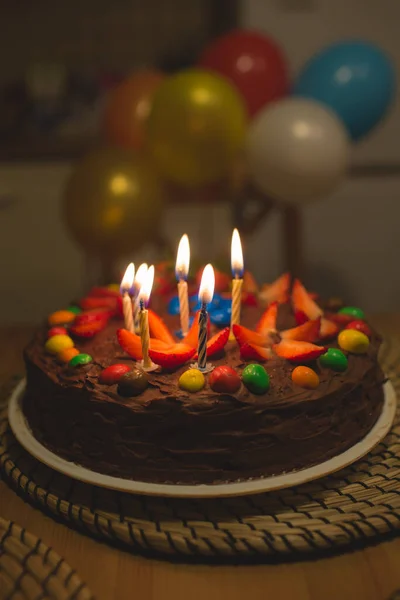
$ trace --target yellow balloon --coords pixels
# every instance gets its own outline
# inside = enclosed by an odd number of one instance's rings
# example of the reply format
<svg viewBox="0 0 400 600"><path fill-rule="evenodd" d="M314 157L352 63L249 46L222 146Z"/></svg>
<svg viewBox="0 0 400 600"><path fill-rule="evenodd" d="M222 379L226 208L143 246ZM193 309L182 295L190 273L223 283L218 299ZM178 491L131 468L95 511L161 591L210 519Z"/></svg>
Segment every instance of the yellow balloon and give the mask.
<svg viewBox="0 0 400 600"><path fill-rule="evenodd" d="M144 158L131 151L113 148L102 148L87 155L78 165L67 184L64 199L64 213L67 226L74 237L87 251L115 257L134 250L153 238L158 228L163 206L164 195L163 188L155 172Z"/></svg>
<svg viewBox="0 0 400 600"><path fill-rule="evenodd" d="M247 118L244 103L234 88L224 79L218 75L197 69L190 69L172 76L160 85L155 94L151 113L147 125L147 141L149 149L160 172L173 182L188 186L192 186L214 182L226 175L243 144L245 135Z"/></svg>

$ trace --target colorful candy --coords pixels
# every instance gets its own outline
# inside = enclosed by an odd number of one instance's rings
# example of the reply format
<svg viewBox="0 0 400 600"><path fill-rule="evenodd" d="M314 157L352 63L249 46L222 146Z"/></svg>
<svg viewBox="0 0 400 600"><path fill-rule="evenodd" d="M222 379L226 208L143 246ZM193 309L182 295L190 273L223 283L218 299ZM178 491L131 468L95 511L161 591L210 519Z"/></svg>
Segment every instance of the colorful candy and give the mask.
<svg viewBox="0 0 400 600"><path fill-rule="evenodd" d="M306 389L314 389L318 387L319 383L319 378L316 372L312 369L308 367L302 366L297 366L292 372L291 378L293 382L297 385Z"/></svg>
<svg viewBox="0 0 400 600"><path fill-rule="evenodd" d="M346 325L345 329L351 329L359 331L363 333L368 337L370 338L372 336L372 332L370 328L365 321L361 320L354 320L352 321Z"/></svg>
<svg viewBox="0 0 400 600"><path fill-rule="evenodd" d="M74 343L72 339L67 335L62 334L60 335L55 335L51 337L46 341L45 346L45 350L53 354L57 354L63 350L74 347Z"/></svg>
<svg viewBox="0 0 400 600"><path fill-rule="evenodd" d="M179 381L179 387L183 390L190 392L195 392L199 391L204 387L205 383L205 379L203 374L197 369L193 368L186 371L180 376Z"/></svg>
<svg viewBox="0 0 400 600"><path fill-rule="evenodd" d="M68 335L68 330L63 327L54 327L50 328L47 334L48 339L49 338L52 337L56 335Z"/></svg>
<svg viewBox="0 0 400 600"><path fill-rule="evenodd" d="M329 368L337 372L342 372L346 370L348 366L348 360L344 353L340 350L335 348L329 348L326 353L322 355L319 359L320 363L323 367Z"/></svg>
<svg viewBox="0 0 400 600"><path fill-rule="evenodd" d="M79 307L74 305L68 307L67 311L70 312L74 313L75 315L79 315L82 311L83 310Z"/></svg>
<svg viewBox="0 0 400 600"><path fill-rule="evenodd" d="M99 383L107 385L112 385L119 382L120 378L131 370L131 367L126 364L115 364L108 367L101 372L99 376Z"/></svg>
<svg viewBox="0 0 400 600"><path fill-rule="evenodd" d="M69 363L71 359L79 354L79 350L77 348L73 347L71 348L67 348L63 350L57 354L57 359L64 363Z"/></svg>
<svg viewBox="0 0 400 600"><path fill-rule="evenodd" d="M354 319L361 320L365 319L365 314L363 310L357 307L351 306L347 306L342 308L338 311L338 314L341 314L353 317Z"/></svg>
<svg viewBox="0 0 400 600"><path fill-rule="evenodd" d="M338 337L338 342L340 347L344 350L351 353L358 354L362 354L367 352L369 345L369 340L367 336L363 333L359 331L350 329L346 329L341 331Z"/></svg>
<svg viewBox="0 0 400 600"><path fill-rule="evenodd" d="M76 314L68 310L60 310L50 314L48 318L48 322L50 326L54 326L68 324L74 321Z"/></svg>
<svg viewBox="0 0 400 600"><path fill-rule="evenodd" d="M126 397L138 396L146 390L149 384L148 377L147 373L141 369L137 368L134 368L120 377L118 384L118 391L119 395Z"/></svg>
<svg viewBox="0 0 400 600"><path fill-rule="evenodd" d="M268 374L263 366L258 364L251 364L246 366L242 373L242 380L247 389L254 394L262 394L266 392L269 388L270 383Z"/></svg>
<svg viewBox="0 0 400 600"><path fill-rule="evenodd" d="M209 384L212 390L219 393L227 393L234 394L240 389L241 385L241 381L236 371L232 368L228 366L223 365L215 368L211 373L209 377Z"/></svg>
<svg viewBox="0 0 400 600"><path fill-rule="evenodd" d="M89 364L93 360L91 356L89 354L83 353L79 353L73 357L68 363L70 367L74 367L81 366Z"/></svg>

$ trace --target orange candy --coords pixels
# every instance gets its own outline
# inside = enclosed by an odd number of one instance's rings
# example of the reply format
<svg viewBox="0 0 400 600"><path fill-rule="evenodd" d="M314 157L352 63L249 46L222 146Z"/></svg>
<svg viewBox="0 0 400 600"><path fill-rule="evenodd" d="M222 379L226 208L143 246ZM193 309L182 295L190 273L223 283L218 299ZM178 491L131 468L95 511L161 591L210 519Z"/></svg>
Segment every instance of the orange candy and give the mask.
<svg viewBox="0 0 400 600"><path fill-rule="evenodd" d="M73 347L74 348L68 348L63 350L57 354L57 358L62 362L67 363L74 357L79 354L79 350L77 348Z"/></svg>
<svg viewBox="0 0 400 600"><path fill-rule="evenodd" d="M297 366L293 371L291 376L294 383L299 386L308 389L314 389L318 387L319 383L319 377L315 371L308 367L302 366Z"/></svg>
<svg viewBox="0 0 400 600"><path fill-rule="evenodd" d="M48 322L50 326L54 326L66 324L73 322L75 320L76 314L70 311L66 310L60 310L50 314L48 318Z"/></svg>

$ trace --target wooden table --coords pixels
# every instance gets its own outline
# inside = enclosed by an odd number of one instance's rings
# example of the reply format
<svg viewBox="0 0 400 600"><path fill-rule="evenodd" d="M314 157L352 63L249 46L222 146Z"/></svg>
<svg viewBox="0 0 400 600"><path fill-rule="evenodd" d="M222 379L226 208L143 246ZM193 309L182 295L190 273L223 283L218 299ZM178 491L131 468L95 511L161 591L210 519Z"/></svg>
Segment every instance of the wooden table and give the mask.
<svg viewBox="0 0 400 600"><path fill-rule="evenodd" d="M16 522L41 538L63 556L88 584L99 600L188 600L243 600L274 599L287 600L385 600L396 588L400 588L400 538L360 551L333 558L291 564L235 567L187 566L145 559L108 547L59 524L24 502L2 482L0 482L0 516ZM21 350L32 332L24 328L9 328L0 332L0 345L6 351L1 360L0 369L1 380L17 372L22 372ZM373 321L384 332L400 334L400 315L377 315Z"/></svg>

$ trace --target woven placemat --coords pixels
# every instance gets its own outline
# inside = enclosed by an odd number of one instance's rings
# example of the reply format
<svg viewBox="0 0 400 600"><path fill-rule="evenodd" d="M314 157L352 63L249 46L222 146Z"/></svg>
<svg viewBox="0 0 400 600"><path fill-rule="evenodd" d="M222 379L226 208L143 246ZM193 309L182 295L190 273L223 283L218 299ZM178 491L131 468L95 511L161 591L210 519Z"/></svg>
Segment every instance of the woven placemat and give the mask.
<svg viewBox="0 0 400 600"><path fill-rule="evenodd" d="M0 423L0 467L4 478L22 497L63 522L106 542L146 555L187 561L238 562L272 562L308 558L312 555L337 552L361 547L400 532L400 410L397 411L395 423L390 433L372 452L356 463L332 475L307 484L279 491L236 498L202 500L147 497L111 491L81 483L47 468L24 451L15 439L8 425L6 412L3 408ZM400 344L393 340L385 343L381 356L384 369L391 379L398 395L400 391L399 363Z"/></svg>
<svg viewBox="0 0 400 600"><path fill-rule="evenodd" d="M0 518L0 600L89 600L93 598L92 594L72 568L53 550L36 537L13 522Z"/></svg>

